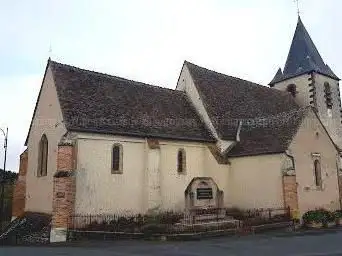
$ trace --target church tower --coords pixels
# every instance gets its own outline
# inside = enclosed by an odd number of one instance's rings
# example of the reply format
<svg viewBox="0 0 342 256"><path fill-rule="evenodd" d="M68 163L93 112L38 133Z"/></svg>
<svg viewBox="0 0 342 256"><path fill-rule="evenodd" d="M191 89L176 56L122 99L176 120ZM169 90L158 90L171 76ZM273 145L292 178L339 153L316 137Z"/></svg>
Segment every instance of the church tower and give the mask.
<svg viewBox="0 0 342 256"><path fill-rule="evenodd" d="M323 60L299 16L296 29L283 72L280 67L275 76L269 85L274 88L279 90L286 91L292 95L300 106L312 106L317 112L319 117L333 140L338 147L342 150L342 131L341 116L342 112L339 85L339 79L332 70Z"/></svg>

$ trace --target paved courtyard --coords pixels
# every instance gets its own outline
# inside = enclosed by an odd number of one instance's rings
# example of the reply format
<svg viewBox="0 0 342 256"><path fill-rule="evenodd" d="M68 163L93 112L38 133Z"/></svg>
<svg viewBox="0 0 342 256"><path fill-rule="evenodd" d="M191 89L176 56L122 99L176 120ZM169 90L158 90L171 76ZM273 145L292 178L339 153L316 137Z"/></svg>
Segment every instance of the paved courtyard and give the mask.
<svg viewBox="0 0 342 256"><path fill-rule="evenodd" d="M273 255L282 256L282 255L305 256L342 255L342 232L316 235L284 237L265 235L242 237L208 239L200 241L176 242L158 242L136 241L113 241L83 244L81 248L79 244L74 244L68 247L57 246L43 247L4 247L0 248L0 256L15 256L19 255L32 256L60 255L67 256L71 255L84 256L91 256L95 255L102 256L116 255L120 256L151 255L171 255L189 256L216 255L260 255L264 256Z"/></svg>

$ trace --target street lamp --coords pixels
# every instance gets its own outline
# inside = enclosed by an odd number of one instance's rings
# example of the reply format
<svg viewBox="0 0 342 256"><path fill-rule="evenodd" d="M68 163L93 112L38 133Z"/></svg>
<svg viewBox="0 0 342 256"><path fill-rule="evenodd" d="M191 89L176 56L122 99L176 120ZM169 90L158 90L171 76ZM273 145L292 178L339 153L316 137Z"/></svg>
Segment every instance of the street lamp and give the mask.
<svg viewBox="0 0 342 256"><path fill-rule="evenodd" d="M0 128L0 130L4 136L4 148L5 152L4 159L3 170L4 171L0 172L0 185L1 189L0 194L0 229L2 229L3 213L4 194L4 181L6 168L7 152L8 131L8 126L6 129L6 133L3 129Z"/></svg>

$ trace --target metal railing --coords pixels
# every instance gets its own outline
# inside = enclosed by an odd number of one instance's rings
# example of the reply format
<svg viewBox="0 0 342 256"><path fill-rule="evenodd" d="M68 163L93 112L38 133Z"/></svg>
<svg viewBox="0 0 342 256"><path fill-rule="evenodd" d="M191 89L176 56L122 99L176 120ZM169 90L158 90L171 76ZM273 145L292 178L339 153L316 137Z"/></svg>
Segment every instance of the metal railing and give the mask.
<svg viewBox="0 0 342 256"><path fill-rule="evenodd" d="M72 216L69 222L68 229L73 231L118 233L127 234L168 234L191 233L195 233L219 230L236 230L243 227L254 226L276 223L287 222L291 221L290 209L286 208L268 209L263 209L241 210L229 208L210 208L206 209L202 208L181 212L162 212L154 214L129 214L125 213L117 214L77 214Z"/></svg>

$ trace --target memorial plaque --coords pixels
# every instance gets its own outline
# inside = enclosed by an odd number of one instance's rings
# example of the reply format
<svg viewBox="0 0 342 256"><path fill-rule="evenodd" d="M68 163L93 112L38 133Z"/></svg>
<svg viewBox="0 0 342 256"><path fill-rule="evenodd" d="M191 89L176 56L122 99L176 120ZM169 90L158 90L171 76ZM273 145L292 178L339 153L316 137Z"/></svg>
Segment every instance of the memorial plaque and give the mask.
<svg viewBox="0 0 342 256"><path fill-rule="evenodd" d="M196 195L197 193L197 199L201 200L202 199L213 199L213 195L212 188L197 188Z"/></svg>

